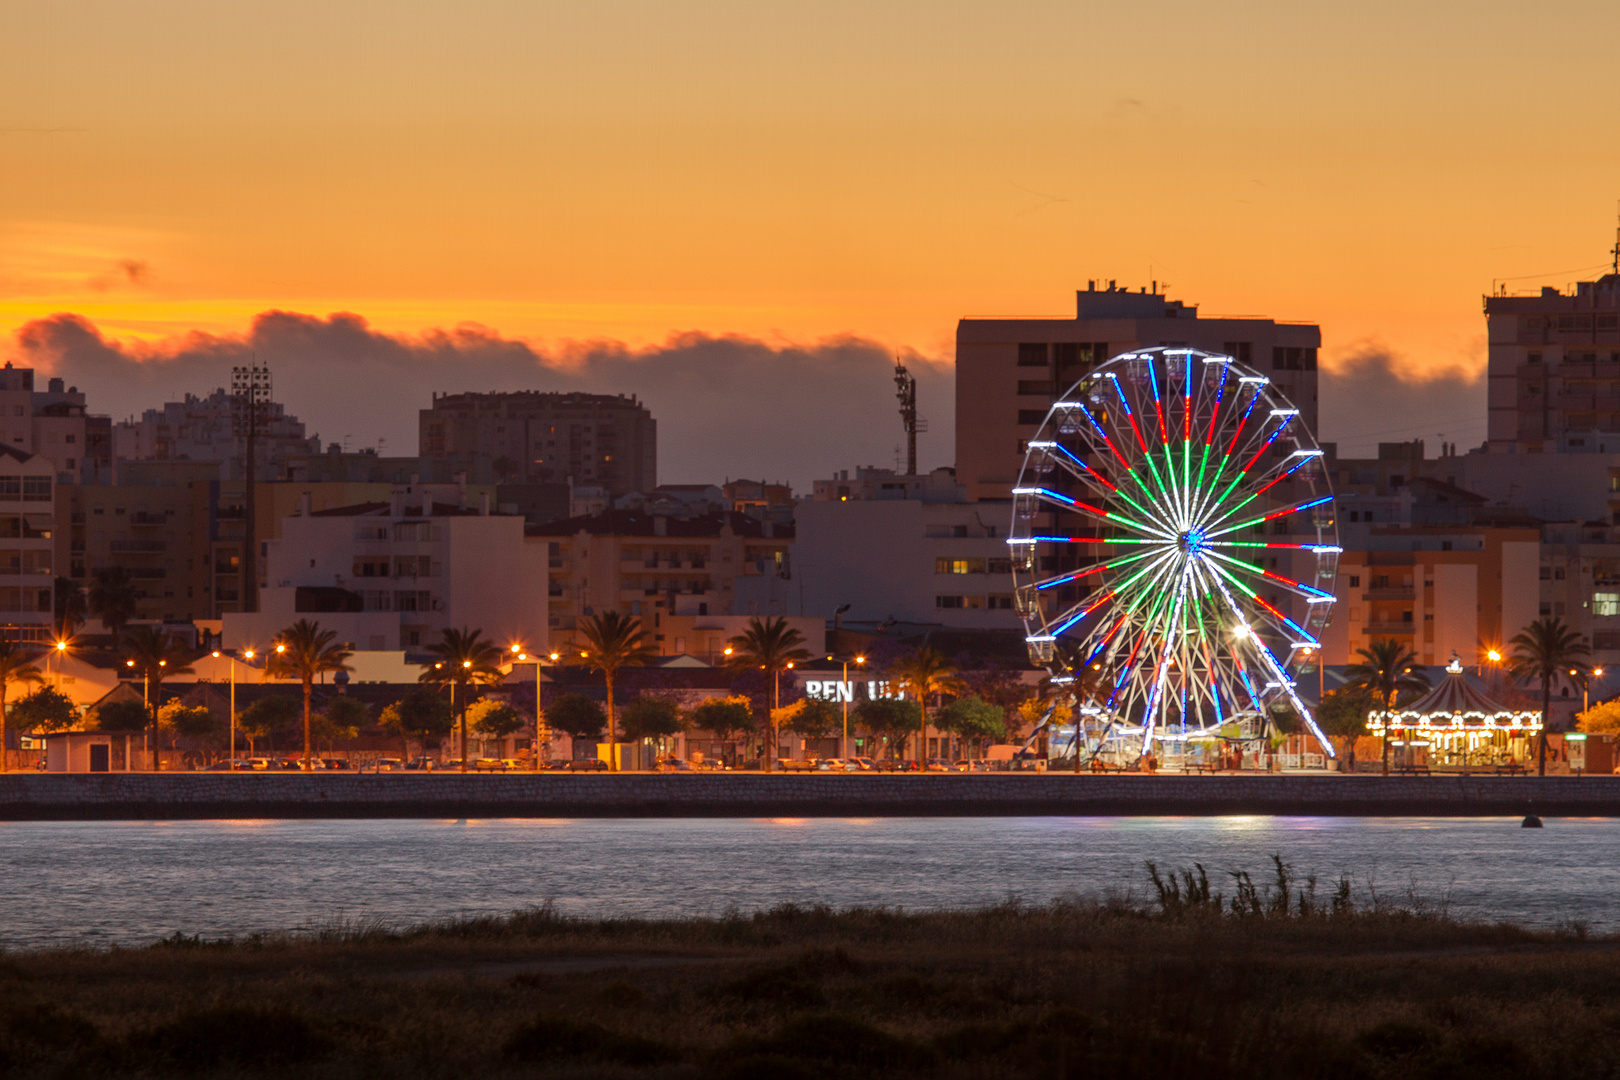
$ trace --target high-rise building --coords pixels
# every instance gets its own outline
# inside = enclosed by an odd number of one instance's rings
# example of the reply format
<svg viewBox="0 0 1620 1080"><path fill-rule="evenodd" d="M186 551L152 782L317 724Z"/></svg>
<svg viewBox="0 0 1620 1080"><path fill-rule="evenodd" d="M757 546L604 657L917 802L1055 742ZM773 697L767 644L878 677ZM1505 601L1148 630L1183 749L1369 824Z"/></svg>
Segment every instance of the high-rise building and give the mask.
<svg viewBox="0 0 1620 1080"><path fill-rule="evenodd" d="M656 420L634 396L522 391L435 395L431 408L421 410L419 452L422 456L475 455L490 460L497 483L571 482L604 487L612 497L656 487Z"/></svg>
<svg viewBox="0 0 1620 1080"><path fill-rule="evenodd" d="M217 389L205 398L187 394L182 401L165 403L160 409L146 409L138 420L132 418L113 426L113 451L119 460L178 460L219 462L221 481L241 478L245 457L245 438L236 434L233 424L233 399L225 389ZM290 457L320 453L320 438L307 436L304 423L286 412L283 404L268 402L265 425L256 438L255 471L258 480L270 481L280 478Z"/></svg>
<svg viewBox="0 0 1620 1080"><path fill-rule="evenodd" d="M1318 326L1253 317L1200 318L1197 306L1170 300L1154 288L1135 293L1094 282L1078 295L1075 319L964 319L959 322L956 343L956 405L957 475L971 499L1007 499L1025 455L1026 440L1033 436L1053 401L1098 362L1130 349L1157 346L1186 346L1230 356L1270 377L1274 386L1298 408L1307 427L1314 432L1317 420L1317 354L1321 340Z"/></svg>
<svg viewBox="0 0 1620 1080"><path fill-rule="evenodd" d="M1546 286L1535 296L1492 295L1484 299L1488 338L1488 430L1486 450L1492 453L1620 453L1620 273L1612 273L1590 282L1578 282L1570 293Z"/></svg>

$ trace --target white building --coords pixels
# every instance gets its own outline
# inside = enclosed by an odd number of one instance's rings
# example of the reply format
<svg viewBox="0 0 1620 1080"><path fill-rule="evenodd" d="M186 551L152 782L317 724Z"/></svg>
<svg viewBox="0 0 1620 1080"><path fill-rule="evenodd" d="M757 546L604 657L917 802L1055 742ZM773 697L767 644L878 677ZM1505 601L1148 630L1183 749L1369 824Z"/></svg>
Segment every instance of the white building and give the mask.
<svg viewBox="0 0 1620 1080"><path fill-rule="evenodd" d="M258 613L224 615L224 640L227 648L261 647L299 618L308 618L339 632L340 638L365 651L416 649L434 643L445 628L475 628L499 645L518 642L533 650L547 647L548 570L545 546L525 543L523 518L439 503L422 506L421 495L399 492L387 503L370 503L312 512L307 510L283 520L281 538L267 543L266 580Z"/></svg>
<svg viewBox="0 0 1620 1080"><path fill-rule="evenodd" d="M245 439L235 434L233 400L226 390L218 389L203 399L187 393L181 402L168 402L158 409L146 409L139 418L126 420L113 426L113 450L118 460L180 460L221 462L221 480L240 480L245 458ZM255 443L255 470L260 480L277 479L289 458L321 453L320 438L306 436L305 425L278 403L270 402L264 428Z"/></svg>

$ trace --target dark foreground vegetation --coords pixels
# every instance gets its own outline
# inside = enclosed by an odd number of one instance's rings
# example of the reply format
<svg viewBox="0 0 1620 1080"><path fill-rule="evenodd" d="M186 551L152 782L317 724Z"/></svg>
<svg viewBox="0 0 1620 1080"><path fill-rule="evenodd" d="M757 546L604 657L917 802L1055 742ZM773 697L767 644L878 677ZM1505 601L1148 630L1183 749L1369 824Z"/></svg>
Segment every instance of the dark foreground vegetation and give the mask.
<svg viewBox="0 0 1620 1080"><path fill-rule="evenodd" d="M1391 904L1341 883L1322 889L1281 880L1152 871L1149 900L1000 907L961 914L781 909L764 914L694 921L572 920L544 910L402 931L346 927L303 938L209 943L177 936L146 949L8 954L0 958L0 1075L11 1077L159 1076L736 1078L865 1077L1059 1078L1160 1077L1489 1078L1615 1076L1620 1069L1620 940L1590 938L1578 924L1552 934L1456 921L1407 898Z"/></svg>

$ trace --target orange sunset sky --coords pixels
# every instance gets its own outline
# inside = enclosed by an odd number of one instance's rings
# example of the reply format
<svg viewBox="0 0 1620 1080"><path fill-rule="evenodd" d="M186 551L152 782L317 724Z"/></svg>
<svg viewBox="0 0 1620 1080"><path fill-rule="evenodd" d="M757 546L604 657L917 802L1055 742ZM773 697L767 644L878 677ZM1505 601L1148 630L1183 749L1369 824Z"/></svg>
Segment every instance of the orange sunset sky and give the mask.
<svg viewBox="0 0 1620 1080"><path fill-rule="evenodd" d="M415 0L246 3L229 0L0 0L0 352L27 320L73 311L113 338L155 340L193 329L240 335L259 311L360 312L379 330L410 333L472 321L543 345L601 337L643 346L687 330L802 343L848 333L948 361L959 316L1066 316L1089 277L1161 283L1205 312L1320 321L1329 364L1381 347L1413 373L1484 364L1481 297L1498 277L1521 289L1590 277L1608 262L1620 185L1620 115L1613 54L1620 4L1600 2L921 3Z"/></svg>

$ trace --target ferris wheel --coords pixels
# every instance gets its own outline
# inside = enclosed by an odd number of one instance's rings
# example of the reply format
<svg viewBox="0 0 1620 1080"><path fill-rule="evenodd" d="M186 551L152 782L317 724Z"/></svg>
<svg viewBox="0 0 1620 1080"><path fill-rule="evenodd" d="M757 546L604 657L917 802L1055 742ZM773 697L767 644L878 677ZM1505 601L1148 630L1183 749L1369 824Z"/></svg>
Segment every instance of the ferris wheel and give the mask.
<svg viewBox="0 0 1620 1080"><path fill-rule="evenodd" d="M1055 683L1068 684L1094 732L1130 732L1145 755L1157 740L1183 740L1247 720L1264 728L1273 705L1290 704L1329 757L1334 751L1295 689L1293 674L1308 661L1321 662L1321 634L1332 614L1339 548L1324 457L1293 405L1262 375L1228 357L1186 348L1149 348L1121 354L1093 369L1053 404L1028 448L1017 485L1009 543L1020 615L1033 664L1047 667ZM1085 740L1095 754L1103 735Z"/></svg>

